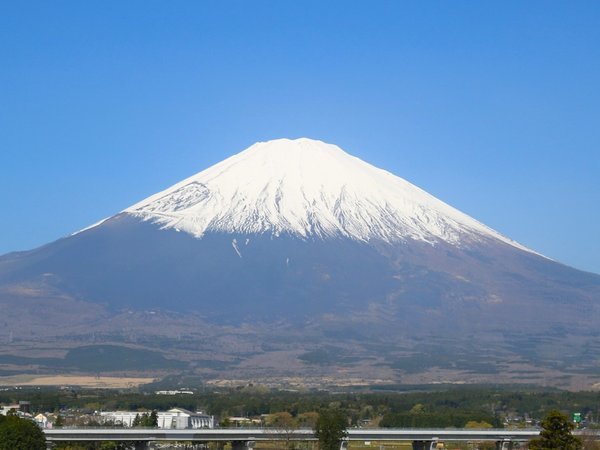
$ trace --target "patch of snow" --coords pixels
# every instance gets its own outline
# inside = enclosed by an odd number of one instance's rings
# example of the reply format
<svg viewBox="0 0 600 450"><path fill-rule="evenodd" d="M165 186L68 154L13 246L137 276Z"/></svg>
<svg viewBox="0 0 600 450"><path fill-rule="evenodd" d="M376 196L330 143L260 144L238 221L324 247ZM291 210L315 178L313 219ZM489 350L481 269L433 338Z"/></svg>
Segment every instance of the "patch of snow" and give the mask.
<svg viewBox="0 0 600 450"><path fill-rule="evenodd" d="M242 255L238 247L237 243L237 239L234 238L232 241L232 246L239 257L242 258Z"/></svg>
<svg viewBox="0 0 600 450"><path fill-rule="evenodd" d="M72 233L70 236L74 236L83 232L91 229L101 225L109 219L111 218L109 217L108 217L97 222L82 229Z"/></svg>

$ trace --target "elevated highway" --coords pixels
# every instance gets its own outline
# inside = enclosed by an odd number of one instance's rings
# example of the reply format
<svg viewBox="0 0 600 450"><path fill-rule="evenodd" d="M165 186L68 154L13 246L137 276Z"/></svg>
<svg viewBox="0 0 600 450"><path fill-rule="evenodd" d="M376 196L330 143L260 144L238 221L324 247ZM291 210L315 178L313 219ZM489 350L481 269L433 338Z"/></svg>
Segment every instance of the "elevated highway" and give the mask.
<svg viewBox="0 0 600 450"><path fill-rule="evenodd" d="M312 441L317 440L312 429L285 430L269 428L228 428L206 429L156 429L122 428L115 429L99 428L62 428L44 430L48 442L71 441L112 441L137 442L140 449L147 448L147 443L166 441L209 442L231 442L234 450L253 448L256 441L282 441L286 440L303 441ZM436 447L437 443L447 441L494 441L498 449L510 449L513 442L525 442L539 435L539 430L533 429L510 430L502 429L378 429L349 429L344 448L348 441L411 441L415 450L428 450Z"/></svg>

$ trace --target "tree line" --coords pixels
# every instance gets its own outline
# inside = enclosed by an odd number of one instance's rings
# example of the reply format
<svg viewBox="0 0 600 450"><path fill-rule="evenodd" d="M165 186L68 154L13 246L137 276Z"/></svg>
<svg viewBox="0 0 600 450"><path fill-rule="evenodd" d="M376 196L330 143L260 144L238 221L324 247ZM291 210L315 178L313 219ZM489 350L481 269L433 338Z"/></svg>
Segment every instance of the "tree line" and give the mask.
<svg viewBox="0 0 600 450"><path fill-rule="evenodd" d="M382 426L421 427L463 427L470 422L486 423L495 427L502 427L502 421L508 417L528 417L539 421L551 410L559 410L570 413L579 412L593 426L600 421L600 393L529 390L509 390L502 388L467 387L440 389L435 391L377 392L338 393L319 391L296 392L269 390L261 387L247 386L239 388L197 393L193 395L157 395L153 393L78 389L68 391L48 390L25 390L0 392L0 403L12 403L21 400L30 400L32 410L36 412L60 412L68 409L82 413L100 410L138 410L142 411L167 410L173 407L179 407L191 410L203 410L220 418L231 416L254 417L266 414L288 412L295 420L303 420L304 415L333 406L344 411L352 427L375 421Z"/></svg>
<svg viewBox="0 0 600 450"><path fill-rule="evenodd" d="M557 410L551 410L541 422L542 428L539 437L531 440L528 445L529 450L573 450L598 449L597 442L584 443L581 439L573 435L574 425L566 415ZM0 415L0 450L43 450L47 447L44 435L37 425L28 419L20 418L13 413L6 416ZM319 412L313 427L319 444L319 450L337 450L341 448L341 443L347 436L348 417L338 408L327 408ZM56 448L63 450L126 450L135 447L135 443L103 442L94 442L75 444L66 442L57 444ZM136 417L137 425L142 426L156 426L156 416L151 413ZM282 439L287 449L292 450L295 445L294 441ZM289 421L278 425L291 426ZM283 415L278 420L282 420L287 416Z"/></svg>

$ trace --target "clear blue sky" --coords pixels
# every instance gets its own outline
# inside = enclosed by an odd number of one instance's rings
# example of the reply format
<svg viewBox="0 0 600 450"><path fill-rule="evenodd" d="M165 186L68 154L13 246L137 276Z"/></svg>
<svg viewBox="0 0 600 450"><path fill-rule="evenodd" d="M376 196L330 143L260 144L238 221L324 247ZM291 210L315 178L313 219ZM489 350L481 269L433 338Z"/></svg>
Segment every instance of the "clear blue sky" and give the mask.
<svg viewBox="0 0 600 450"><path fill-rule="evenodd" d="M592 1L221 1L2 1L0 9L0 253L33 248L91 224L258 141L281 137L312 137L334 143L366 161L394 172L506 235L546 255L577 268L600 273L600 2Z"/></svg>

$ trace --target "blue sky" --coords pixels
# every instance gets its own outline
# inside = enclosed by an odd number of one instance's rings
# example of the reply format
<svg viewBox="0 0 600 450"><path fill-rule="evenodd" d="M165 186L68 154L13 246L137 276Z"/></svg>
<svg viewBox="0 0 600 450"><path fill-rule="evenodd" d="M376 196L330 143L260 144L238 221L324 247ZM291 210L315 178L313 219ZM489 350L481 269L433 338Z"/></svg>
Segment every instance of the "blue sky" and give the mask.
<svg viewBox="0 0 600 450"><path fill-rule="evenodd" d="M144 1L0 2L0 253L37 247L104 218L260 140L306 136L332 142L368 162L390 170L508 236L552 258L584 270L600 272L600 3L593 1L438 1L189 1Z"/></svg>

